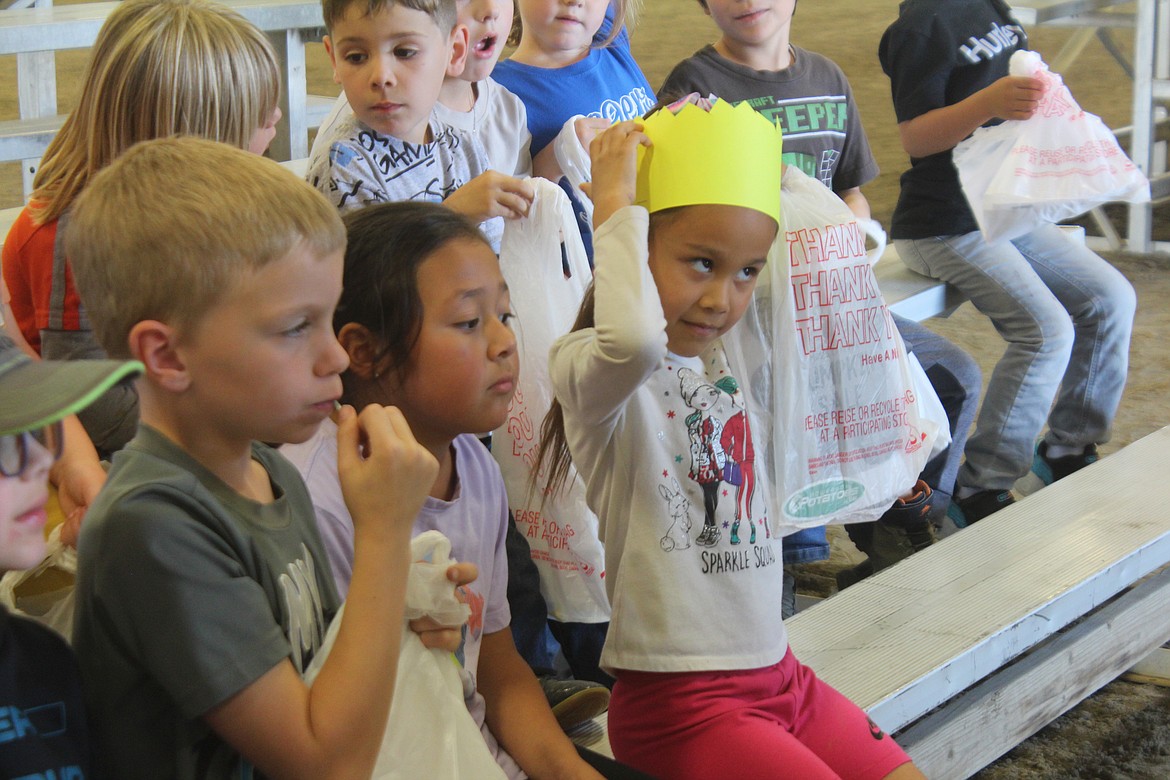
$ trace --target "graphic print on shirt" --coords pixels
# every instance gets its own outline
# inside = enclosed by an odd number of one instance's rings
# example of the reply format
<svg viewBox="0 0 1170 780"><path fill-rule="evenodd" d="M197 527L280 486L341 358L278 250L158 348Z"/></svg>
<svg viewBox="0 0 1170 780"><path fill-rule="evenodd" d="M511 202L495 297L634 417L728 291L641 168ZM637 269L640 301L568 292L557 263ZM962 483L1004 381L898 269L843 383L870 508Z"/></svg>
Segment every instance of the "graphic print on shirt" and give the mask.
<svg viewBox="0 0 1170 780"><path fill-rule="evenodd" d="M279 583L284 599L284 606L287 623L285 630L291 649L291 659L298 672L303 674L316 651L321 647L327 627L325 622L321 595L316 574L316 566L311 551L302 542L300 559L289 562L285 572L280 574Z"/></svg>
<svg viewBox="0 0 1170 780"><path fill-rule="evenodd" d="M690 444L690 463L689 478L698 483L703 491L704 507L704 526L696 541L699 546L710 547L716 545L721 535L716 520L719 487L722 480L726 456L721 443L723 421L718 415L721 390L691 369L679 368L678 376L682 401L694 411L686 416L685 421Z"/></svg>
<svg viewBox="0 0 1170 780"><path fill-rule="evenodd" d="M588 113L589 117L607 119L614 123L640 118L645 112L654 107L657 102L648 95L643 87L635 87L627 93L616 99L609 98L603 101L598 110Z"/></svg>
<svg viewBox="0 0 1170 780"><path fill-rule="evenodd" d="M756 488L756 482L754 464L755 456L749 421L745 409L740 408L725 422L720 442L728 460L724 467L724 480L736 487L735 504L735 518L731 528L730 540L732 545L740 544L739 532L741 521L746 519L750 530L749 543L756 543L756 525L753 519L752 506ZM762 521L765 539L770 538L770 530L765 517ZM733 405L739 396L733 393L732 398Z"/></svg>
<svg viewBox="0 0 1170 780"><path fill-rule="evenodd" d="M354 201L363 204L376 202L418 200L429 202L440 202L466 183L451 160L453 154L465 140L452 129L438 124L433 142L412 144L363 126L354 138L334 143L329 149L330 171L329 193L336 207L343 209Z"/></svg>
<svg viewBox="0 0 1170 780"><path fill-rule="evenodd" d="M996 56L1005 51L1011 52L1023 35L1023 29L1016 25L1004 25L994 22L990 30L983 36L972 36L965 42L960 44L958 52L961 58L973 64L977 63L982 60L994 60Z"/></svg>
<svg viewBox="0 0 1170 780"><path fill-rule="evenodd" d="M738 381L725 370L725 357L720 350L707 355L708 367L701 372L686 366L679 367L666 392L662 410L666 423L682 435L668 436L681 451L667 450L670 462L660 473L658 491L663 503L663 536L658 540L663 552L682 555L692 555L702 574L730 574L750 572L778 562L772 545L765 491L757 490L755 456L748 413ZM691 539L691 509L698 504L695 486L702 492L703 523L695 537ZM697 550L688 553L693 542Z"/></svg>
<svg viewBox="0 0 1170 780"><path fill-rule="evenodd" d="M675 549L688 549L690 545L689 533L692 526L689 512L691 505L677 479L672 477L673 490L664 484L658 484L659 494L666 500L670 518L670 524L665 535L661 538L660 543L663 550L669 552Z"/></svg>
<svg viewBox="0 0 1170 780"><path fill-rule="evenodd" d="M806 96L780 100L770 94L738 102L746 102L755 110L781 128L785 141L785 147L782 157L784 163L798 168L809 177L817 179L831 189L833 175L839 154L835 149L826 150L819 156L790 148L796 138L830 137L838 140L829 145L839 146L848 133L848 103L846 94Z"/></svg>
<svg viewBox="0 0 1170 780"><path fill-rule="evenodd" d="M673 432L659 431L659 440L674 442L664 453L668 458L657 479L663 533L658 544L665 553L693 558L701 574L724 575L749 572L778 563L768 522L766 489L756 482L755 451L746 399L736 379L727 371L726 356L719 346L703 355L703 367L676 366L671 359L662 370L676 374L663 385L662 422ZM703 522L698 533L692 537L692 507L698 508L701 493Z"/></svg>

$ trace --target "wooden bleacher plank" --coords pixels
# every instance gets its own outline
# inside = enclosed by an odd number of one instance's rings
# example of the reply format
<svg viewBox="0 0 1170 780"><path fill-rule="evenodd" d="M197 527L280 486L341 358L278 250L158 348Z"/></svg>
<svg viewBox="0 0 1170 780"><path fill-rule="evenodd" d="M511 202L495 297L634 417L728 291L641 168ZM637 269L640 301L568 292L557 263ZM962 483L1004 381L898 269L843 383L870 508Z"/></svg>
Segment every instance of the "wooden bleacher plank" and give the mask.
<svg viewBox="0 0 1170 780"><path fill-rule="evenodd" d="M18 59L18 83L22 121L56 114L55 82L49 78L53 50L91 47L107 16L117 6L117 2L96 2L65 6L8 10L0 14L0 54L15 54ZM311 116L320 113L318 108L307 104L305 84L305 42L319 38L323 25L319 3L308 0L222 0L227 5L268 35L276 47L282 66L284 87L281 93L281 108L285 116L272 145L273 151L285 159L294 159L306 156ZM35 167L35 155L24 167L25 194L30 190L29 168Z"/></svg>
<svg viewBox="0 0 1170 780"><path fill-rule="evenodd" d="M1032 27L1039 24L1051 24L1072 17L1095 13L1116 5L1122 5L1132 0L1012 0L1010 4L1014 15L1024 27Z"/></svg>
<svg viewBox="0 0 1170 780"><path fill-rule="evenodd" d="M64 6L11 10L0 14L0 54L11 54L90 47L96 39L97 34L109 13L117 6L118 2L96 2ZM288 29L313 29L323 27L320 3L309 0L220 0L264 31L276 31Z"/></svg>
<svg viewBox="0 0 1170 780"><path fill-rule="evenodd" d="M1109 682L1170 636L1170 610L1165 609L1170 593L1170 569L1163 569L1031 654L1014 663L960 696L958 700L899 734L897 739L928 778L964 778L991 763Z"/></svg>
<svg viewBox="0 0 1170 780"><path fill-rule="evenodd" d="M874 267L874 273L883 297L890 311L911 320L920 321L939 315L946 316L965 300L956 289L942 282L919 274L905 266L898 257L895 248L890 244Z"/></svg>
<svg viewBox="0 0 1170 780"><path fill-rule="evenodd" d="M43 118L0 121L0 161L10 161L41 157L49 143L59 130L65 118L63 114Z"/></svg>
<svg viewBox="0 0 1170 780"><path fill-rule="evenodd" d="M887 731L895 732L958 694L1170 560L1170 456L1170 428L1162 429L1062 481L1058 489L1045 489L794 617L788 628L798 657L867 711ZM1117 485L1142 484L1142 491L1118 491Z"/></svg>

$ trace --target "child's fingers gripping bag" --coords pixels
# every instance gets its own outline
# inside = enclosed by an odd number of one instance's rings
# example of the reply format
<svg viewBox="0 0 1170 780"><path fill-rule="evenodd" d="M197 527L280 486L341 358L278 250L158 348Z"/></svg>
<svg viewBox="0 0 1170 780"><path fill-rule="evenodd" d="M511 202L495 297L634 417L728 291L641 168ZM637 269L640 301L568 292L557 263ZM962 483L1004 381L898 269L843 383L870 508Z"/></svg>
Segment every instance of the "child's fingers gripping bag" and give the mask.
<svg viewBox="0 0 1170 780"><path fill-rule="evenodd" d="M751 387L761 389L759 401L768 411L770 454L783 526L789 530L833 523L866 522L877 518L914 484L929 457L950 443L944 413L920 367L915 371L879 290L865 248L865 232L847 206L823 184L786 165L782 180L782 228L758 285L754 306L735 333L734 349L752 373Z"/></svg>
<svg viewBox="0 0 1170 780"><path fill-rule="evenodd" d="M592 276L568 197L556 184L534 177L535 198L525 219L507 221L501 247L500 266L510 291L521 370L519 382L505 423L493 433L492 453L501 468L511 510L519 531L526 537L541 575L541 588L552 618L564 622L608 622L609 606L604 583L604 551L598 536L598 520L586 505L583 483L572 468L563 489L544 496L538 487L546 483L543 473L531 481L540 443L538 427L551 406L553 392L548 370L548 355L554 339L569 332Z"/></svg>
<svg viewBox="0 0 1170 780"><path fill-rule="evenodd" d="M1150 200L1149 181L1119 147L1114 135L1097 116L1081 110L1059 75L1051 72L1035 52L1017 50L1010 59L1010 75L1038 78L1046 87L1035 114L1028 120L1010 120L993 127L981 128L954 149L953 158L966 196L987 242L1014 238L1032 231L1039 222L1053 223L1078 215L1104 203L1116 201L1143 202Z"/></svg>
<svg viewBox="0 0 1170 780"><path fill-rule="evenodd" d="M463 678L457 659L449 652L425 648L417 635L404 622L394 694L382 745L371 777L380 780L448 780L505 778L465 703ZM406 620L430 616L443 625L456 625L467 620L470 608L459 602L445 572L455 561L450 558L450 541L438 531L427 531L412 540L412 564L407 583ZM344 614L344 604L329 628L324 641L306 671L304 680L311 685L332 649Z"/></svg>

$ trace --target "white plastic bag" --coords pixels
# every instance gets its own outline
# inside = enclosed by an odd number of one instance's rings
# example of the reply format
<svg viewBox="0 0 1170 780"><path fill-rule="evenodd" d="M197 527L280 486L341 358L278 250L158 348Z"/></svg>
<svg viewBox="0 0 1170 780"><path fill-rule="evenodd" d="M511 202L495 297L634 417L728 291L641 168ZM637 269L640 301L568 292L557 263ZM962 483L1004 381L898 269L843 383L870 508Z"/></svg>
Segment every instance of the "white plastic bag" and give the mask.
<svg viewBox="0 0 1170 780"><path fill-rule="evenodd" d="M516 330L521 369L520 379L505 422L493 435L492 453L501 467L513 516L521 533L525 534L541 576L541 587L552 618L564 622L608 622L609 606L604 584L604 551L598 536L598 520L585 503L584 485L573 468L562 492L545 497L530 488L530 478L539 446L539 427L551 405L553 392L548 370L548 354L553 341L571 328L592 275L567 196L556 184L533 178L536 194L527 218L507 221L501 247L500 266L509 288L517 323ZM535 484L539 490L545 481L542 473Z"/></svg>
<svg viewBox="0 0 1170 780"><path fill-rule="evenodd" d="M966 198L988 243L1018 237L1032 231L1038 223L1053 223L1078 215L1104 203L1118 201L1136 203L1150 200L1149 181L1118 146L1115 137L1098 117L1081 110L1059 75L1051 72L1035 52L1016 51L1010 61L1011 76L1032 76L1045 82L1045 91L1036 112L1029 120L1010 120L993 127L981 128L954 148L953 157Z"/></svg>
<svg viewBox="0 0 1170 780"><path fill-rule="evenodd" d="M75 603L75 577L77 569L76 550L63 544L60 540L61 525L57 525L50 533L47 540L47 554L40 564L28 570L6 572L0 580L0 600L11 612L37 621L58 632L71 643Z"/></svg>
<svg viewBox="0 0 1170 780"><path fill-rule="evenodd" d="M576 121L585 117L576 115L567 120L553 142L554 155L562 172L578 199L585 212L585 224L592 225L593 204L589 197L581 190L581 185L591 181L591 162L588 151L582 145L576 131Z"/></svg>
<svg viewBox="0 0 1170 780"><path fill-rule="evenodd" d="M453 780L505 778L465 703L460 668L451 653L425 648L417 635L404 624L394 694L382 746L371 778L378 780ZM450 542L438 531L427 531L412 540L413 563L408 581L407 612L417 617L426 613L445 623L441 616L461 615L465 621L468 614L467 606L456 601L451 584L444 577L450 563ZM324 641L305 673L305 681L311 686L335 642L344 612L344 604L331 624ZM441 572L444 585L438 588L434 572Z"/></svg>
<svg viewBox="0 0 1170 780"><path fill-rule="evenodd" d="M865 248L865 233L845 204L824 185L788 165L783 175L782 216L784 223L759 283L753 307L724 343L749 380L746 384L768 434L768 453L781 512L779 533L831 523L874 521L913 486L936 444L941 448L950 437L941 405L919 367L922 385L915 383L912 364L880 293Z"/></svg>

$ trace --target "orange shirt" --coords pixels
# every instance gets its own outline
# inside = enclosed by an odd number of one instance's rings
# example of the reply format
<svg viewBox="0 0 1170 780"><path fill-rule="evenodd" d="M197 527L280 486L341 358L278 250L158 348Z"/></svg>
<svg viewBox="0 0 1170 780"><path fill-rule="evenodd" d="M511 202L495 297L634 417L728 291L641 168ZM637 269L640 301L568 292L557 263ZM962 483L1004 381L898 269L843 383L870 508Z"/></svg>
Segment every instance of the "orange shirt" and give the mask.
<svg viewBox="0 0 1170 780"><path fill-rule="evenodd" d="M32 218L29 208L25 207L13 224L4 243L0 262L4 279L11 296L11 310L24 337L33 348L40 352L40 330L51 327L66 330L79 330L81 319L80 309L81 303L73 281L71 269L65 264L63 306L57 322L51 322L51 306L53 286L54 257L56 245L58 221L54 220L39 226Z"/></svg>

